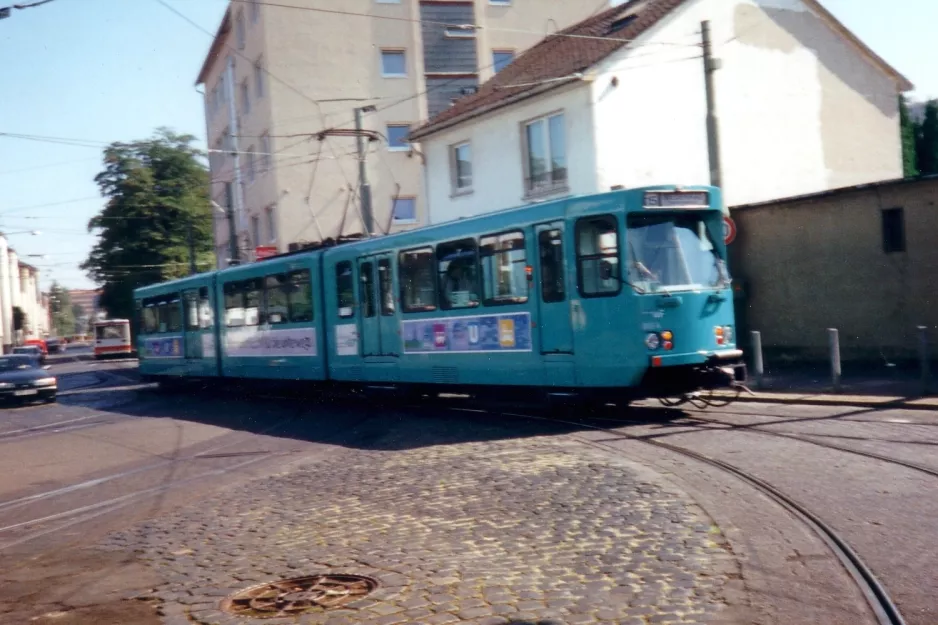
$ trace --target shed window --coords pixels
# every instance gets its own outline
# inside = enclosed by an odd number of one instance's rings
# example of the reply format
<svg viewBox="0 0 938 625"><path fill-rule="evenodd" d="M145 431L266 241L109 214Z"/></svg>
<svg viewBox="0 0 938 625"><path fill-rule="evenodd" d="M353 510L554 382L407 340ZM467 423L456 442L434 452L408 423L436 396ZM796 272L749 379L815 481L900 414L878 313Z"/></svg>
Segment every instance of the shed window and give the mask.
<svg viewBox="0 0 938 625"><path fill-rule="evenodd" d="M436 292L434 276L434 254L431 248L404 251L399 254L399 266L398 271L400 286L402 307L404 312L422 312L436 310Z"/></svg>
<svg viewBox="0 0 938 625"><path fill-rule="evenodd" d="M904 220L904 208L890 208L882 211L882 226L883 248L885 253L893 253L904 252L906 248Z"/></svg>
<svg viewBox="0 0 938 625"><path fill-rule="evenodd" d="M612 296L619 293L621 286L619 275L619 261L617 227L615 220L612 216L599 216L578 219L576 227L576 241L578 284L581 295L588 297Z"/></svg>
<svg viewBox="0 0 938 625"><path fill-rule="evenodd" d="M520 303L526 302L528 298L528 284L526 270L525 238L523 232L518 231L482 237L480 241L480 251L483 285L483 297L486 305Z"/></svg>
<svg viewBox="0 0 938 625"><path fill-rule="evenodd" d="M464 239L457 241L440 244L436 247L437 263L437 270L439 275L440 303L443 309L471 308L479 305L478 254L476 243L474 239Z"/></svg>
<svg viewBox="0 0 938 625"><path fill-rule="evenodd" d="M354 316L355 301L352 265L350 261L344 261L336 264L336 282L337 296L338 314L340 318L349 318Z"/></svg>

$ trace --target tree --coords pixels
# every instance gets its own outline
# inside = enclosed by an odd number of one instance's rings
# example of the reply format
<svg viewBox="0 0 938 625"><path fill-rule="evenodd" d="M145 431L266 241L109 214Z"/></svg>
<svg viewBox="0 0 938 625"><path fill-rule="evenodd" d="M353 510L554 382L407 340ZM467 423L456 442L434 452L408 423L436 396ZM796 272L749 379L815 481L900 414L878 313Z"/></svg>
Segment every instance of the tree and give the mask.
<svg viewBox="0 0 938 625"><path fill-rule="evenodd" d="M908 107L907 101L904 95L899 95L899 104L901 137L904 177L914 177L919 176L917 146L920 127L918 122L911 117Z"/></svg>
<svg viewBox="0 0 938 625"><path fill-rule="evenodd" d="M923 119L917 143L918 168L920 175L938 174L938 101L931 100L926 105Z"/></svg>
<svg viewBox="0 0 938 625"><path fill-rule="evenodd" d="M56 335L63 336L67 336L75 333L75 319L74 308L71 302L69 291L55 281L50 285L50 310L52 325Z"/></svg>
<svg viewBox="0 0 938 625"><path fill-rule="evenodd" d="M99 239L82 266L93 280L102 285L100 305L111 317L132 318L134 310L132 293L135 288L183 276L189 272L190 232L197 267L207 268L213 265L212 217L209 193L209 174L201 159L203 153L192 146L194 136L177 134L162 127L151 139L129 143L113 143L104 150L105 170L95 178L103 196L109 199L105 208L88 223L89 232L98 231Z"/></svg>

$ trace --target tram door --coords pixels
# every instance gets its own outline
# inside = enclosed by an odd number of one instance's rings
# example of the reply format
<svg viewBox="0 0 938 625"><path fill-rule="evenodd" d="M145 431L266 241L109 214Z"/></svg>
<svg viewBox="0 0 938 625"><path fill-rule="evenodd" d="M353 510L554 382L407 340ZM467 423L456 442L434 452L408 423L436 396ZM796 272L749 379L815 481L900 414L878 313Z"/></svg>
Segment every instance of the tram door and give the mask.
<svg viewBox="0 0 938 625"><path fill-rule="evenodd" d="M575 386L574 337L572 328L568 277L566 269L565 255L564 224L559 221L535 226L538 264L537 294L539 343L548 384L554 386Z"/></svg>
<svg viewBox="0 0 938 625"><path fill-rule="evenodd" d="M368 357L381 355L380 326L380 319L377 308L378 296L377 291L375 259L370 257L358 259L359 279L360 325L360 331L362 347L362 357Z"/></svg>
<svg viewBox="0 0 938 625"><path fill-rule="evenodd" d="M202 367L202 348L199 313L199 294L197 289L183 291L184 323L184 352L187 370L191 373L197 373Z"/></svg>
<svg viewBox="0 0 938 625"><path fill-rule="evenodd" d="M386 356L399 356L401 349L401 340L396 309L394 265L391 254L382 254L375 257L377 279L380 353Z"/></svg>

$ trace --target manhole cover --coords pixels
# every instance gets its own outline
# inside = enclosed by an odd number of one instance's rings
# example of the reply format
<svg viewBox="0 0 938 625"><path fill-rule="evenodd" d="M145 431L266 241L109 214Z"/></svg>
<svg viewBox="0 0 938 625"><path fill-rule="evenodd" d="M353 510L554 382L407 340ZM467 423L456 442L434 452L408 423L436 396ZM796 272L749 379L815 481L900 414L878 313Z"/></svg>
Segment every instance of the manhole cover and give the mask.
<svg viewBox="0 0 938 625"><path fill-rule="evenodd" d="M337 608L368 595L376 589L379 584L374 580L365 576L335 574L337 575L317 575L270 582L250 587L231 595L222 602L221 609L235 615L259 618L270 618L297 615L305 612Z"/></svg>

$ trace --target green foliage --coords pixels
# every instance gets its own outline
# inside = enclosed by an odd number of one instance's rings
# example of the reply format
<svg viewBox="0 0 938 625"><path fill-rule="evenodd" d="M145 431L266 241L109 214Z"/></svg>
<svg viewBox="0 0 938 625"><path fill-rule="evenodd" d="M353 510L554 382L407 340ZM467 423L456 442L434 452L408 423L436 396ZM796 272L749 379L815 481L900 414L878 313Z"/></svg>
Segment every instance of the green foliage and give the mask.
<svg viewBox="0 0 938 625"><path fill-rule="evenodd" d="M917 146L920 129L918 122L911 117L905 96L899 95L899 102L901 138L904 177L915 177L919 175L918 162L918 153Z"/></svg>
<svg viewBox="0 0 938 625"><path fill-rule="evenodd" d="M917 143L918 168L920 175L929 175L938 173L938 101L932 100L926 104L924 118L921 125Z"/></svg>
<svg viewBox="0 0 938 625"><path fill-rule="evenodd" d="M80 306L73 305L71 301L69 292L62 286L56 282L53 282L50 288L50 312L52 320L53 332L58 336L67 336L75 333L75 324L76 316L75 311L76 306L80 311Z"/></svg>
<svg viewBox="0 0 938 625"><path fill-rule="evenodd" d="M99 240L82 266L93 280L102 285L100 305L112 318L132 318L134 313L132 293L135 288L183 276L189 273L189 244L188 231L191 224L197 267L204 270L214 265L211 207L209 193L209 173L200 158L203 154L191 145L195 138L190 135L179 135L162 127L152 139L129 143L114 143L104 150L105 169L95 179L102 193L108 200L106 207L88 223L89 231L98 231Z"/></svg>

